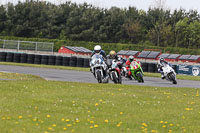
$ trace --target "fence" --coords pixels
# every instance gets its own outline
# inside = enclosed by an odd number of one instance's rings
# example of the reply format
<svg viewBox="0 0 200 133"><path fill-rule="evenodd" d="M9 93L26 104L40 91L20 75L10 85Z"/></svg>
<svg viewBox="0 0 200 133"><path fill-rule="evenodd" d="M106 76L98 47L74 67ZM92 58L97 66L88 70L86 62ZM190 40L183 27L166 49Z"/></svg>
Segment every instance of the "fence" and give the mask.
<svg viewBox="0 0 200 133"><path fill-rule="evenodd" d="M40 42L23 41L9 40L1 40L0 38L0 48L7 49L13 49L17 51L24 50L28 50L37 52L38 51L42 51L53 52L54 43Z"/></svg>

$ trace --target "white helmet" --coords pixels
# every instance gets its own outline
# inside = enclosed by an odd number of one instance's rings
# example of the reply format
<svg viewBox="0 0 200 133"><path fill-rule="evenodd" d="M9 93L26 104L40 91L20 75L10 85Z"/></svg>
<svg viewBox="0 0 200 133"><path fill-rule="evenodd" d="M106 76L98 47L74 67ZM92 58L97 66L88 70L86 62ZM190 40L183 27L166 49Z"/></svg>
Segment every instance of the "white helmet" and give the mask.
<svg viewBox="0 0 200 133"><path fill-rule="evenodd" d="M94 51L97 53L99 53L101 50L101 46L99 45L97 45L94 47Z"/></svg>

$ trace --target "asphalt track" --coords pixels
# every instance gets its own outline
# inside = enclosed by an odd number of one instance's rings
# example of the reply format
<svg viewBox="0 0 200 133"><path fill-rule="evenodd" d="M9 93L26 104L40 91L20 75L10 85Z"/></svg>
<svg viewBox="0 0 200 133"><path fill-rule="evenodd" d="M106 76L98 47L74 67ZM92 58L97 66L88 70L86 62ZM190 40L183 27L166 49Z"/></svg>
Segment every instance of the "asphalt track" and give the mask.
<svg viewBox="0 0 200 133"><path fill-rule="evenodd" d="M78 82L97 83L97 80L94 78L92 73L88 72L78 71L66 70L52 69L42 68L30 67L14 66L4 65L0 65L0 72L4 72L19 73L28 74L37 75L46 79L47 80L66 81ZM182 88L180 87L193 88L200 88L200 81L184 80L177 80L177 85L175 85L170 82L166 80L162 80L161 78L148 77L144 77L144 83L138 83L137 81L133 80L129 80L125 78L123 79L122 84L137 85L151 86L164 87L177 87ZM113 83L110 79L109 83Z"/></svg>

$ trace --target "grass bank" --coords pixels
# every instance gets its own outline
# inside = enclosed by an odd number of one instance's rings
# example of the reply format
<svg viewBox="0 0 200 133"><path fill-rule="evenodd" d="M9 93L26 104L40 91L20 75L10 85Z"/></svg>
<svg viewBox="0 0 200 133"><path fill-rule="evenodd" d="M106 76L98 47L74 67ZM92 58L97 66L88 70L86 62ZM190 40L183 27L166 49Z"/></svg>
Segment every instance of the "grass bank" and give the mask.
<svg viewBox="0 0 200 133"><path fill-rule="evenodd" d="M104 132L115 133L121 132L132 133L146 132L163 133L172 132L181 133L185 132L189 133L200 132L199 123L200 125L200 103L198 102L200 89L176 88L167 88L123 85L107 84L72 83L74 82L61 82L41 80L35 80L29 75L27 75L27 80L22 80L18 79L9 81L0 81L0 119L1 117L0 126L1 132L10 132L21 133L25 132L32 133L62 133L66 132L83 133L100 133Z"/></svg>

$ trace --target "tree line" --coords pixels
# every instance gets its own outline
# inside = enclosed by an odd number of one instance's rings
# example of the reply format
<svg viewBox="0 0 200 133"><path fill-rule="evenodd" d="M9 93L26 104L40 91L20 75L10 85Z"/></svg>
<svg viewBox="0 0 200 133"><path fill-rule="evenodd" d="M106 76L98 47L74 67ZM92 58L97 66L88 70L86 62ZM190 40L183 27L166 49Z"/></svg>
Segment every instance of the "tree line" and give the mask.
<svg viewBox="0 0 200 133"><path fill-rule="evenodd" d="M172 11L170 10L164 10L161 8L151 8L147 11L139 10L135 7L121 8L113 7L109 9L101 8L85 3L83 4L79 4L68 2L58 5L43 1L36 1L28 0L25 2L19 2L15 5L11 3L0 6L0 36L32 37L38 38L59 39L66 39L74 41L82 41L116 43L122 43L143 44L141 43L162 47L171 47L200 48L200 17L197 11L193 10L188 11L181 9Z"/></svg>

